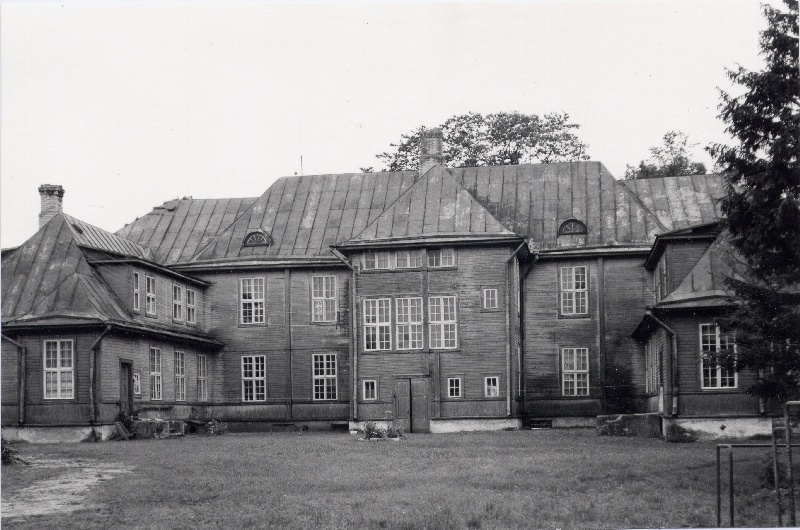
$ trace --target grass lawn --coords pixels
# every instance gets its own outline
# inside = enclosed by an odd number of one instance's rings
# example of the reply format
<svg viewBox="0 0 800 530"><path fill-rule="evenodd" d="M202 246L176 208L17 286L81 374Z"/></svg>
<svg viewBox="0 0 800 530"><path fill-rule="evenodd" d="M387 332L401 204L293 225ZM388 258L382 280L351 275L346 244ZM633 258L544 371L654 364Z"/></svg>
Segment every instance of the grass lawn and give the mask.
<svg viewBox="0 0 800 530"><path fill-rule="evenodd" d="M2 466L3 528L155 528L261 528L610 528L699 527L715 525L715 443L670 444L652 439L597 437L593 429L423 435L409 435L401 442L362 442L347 434L309 432L248 434L141 441L48 445L15 444L21 456L36 464ZM768 450L747 449L736 452L736 526L777 526L773 496L761 487L762 463ZM19 503L44 483L56 489L44 490L49 497L61 497L58 488L79 485L80 494L72 501L74 512L59 507L51 514L7 517L7 507Z"/></svg>

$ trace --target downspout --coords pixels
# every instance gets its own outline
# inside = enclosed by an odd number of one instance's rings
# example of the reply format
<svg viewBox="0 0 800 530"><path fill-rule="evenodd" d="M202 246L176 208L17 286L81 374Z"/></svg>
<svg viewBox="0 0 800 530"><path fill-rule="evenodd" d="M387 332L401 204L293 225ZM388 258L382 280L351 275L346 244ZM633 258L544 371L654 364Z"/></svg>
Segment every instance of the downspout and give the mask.
<svg viewBox="0 0 800 530"><path fill-rule="evenodd" d="M356 320L355 301L356 270L343 254L336 249L331 248L331 252L345 265L351 270L351 279L349 292L350 322L349 356L352 369L351 396L351 413L353 421L357 421L358 417L357 401L358 397L357 346Z"/></svg>
<svg viewBox="0 0 800 530"><path fill-rule="evenodd" d="M20 426L24 425L25 417L25 410L26 372L26 364L27 350L25 346L3 334L2 339L6 340L17 348L20 360L18 378L18 423Z"/></svg>
<svg viewBox="0 0 800 530"><path fill-rule="evenodd" d="M668 333L671 335L671 350L670 363L672 399L671 415L674 417L678 415L678 398L679 394L678 377L677 335L674 330L673 330L662 321L653 315L651 311L646 311L646 315L648 316Z"/></svg>
<svg viewBox="0 0 800 530"><path fill-rule="evenodd" d="M506 380L507 384L506 401L506 413L509 418L511 415L511 395L512 391L511 378L511 344L510 313L512 300L511 285L511 278L510 269L513 261L521 249L527 245L524 240L514 251L508 259L506 263L506 306L505 317L506 339Z"/></svg>
<svg viewBox="0 0 800 530"><path fill-rule="evenodd" d="M525 351L526 353L525 332L525 292L523 286L525 281L539 259L539 254L535 253L524 273L520 275L521 306L520 309L520 334L521 350L519 353L519 390L521 398L521 408L523 416L527 414L526 392L524 386L526 381L523 375L524 369L522 358Z"/></svg>
<svg viewBox="0 0 800 530"><path fill-rule="evenodd" d="M90 348L92 353L91 358L89 374L89 394L91 415L90 418L91 424L95 424L97 420L97 413L95 403L94 388L95 390L95 366L99 349L102 340L111 330L111 326L107 325L104 331L99 336Z"/></svg>

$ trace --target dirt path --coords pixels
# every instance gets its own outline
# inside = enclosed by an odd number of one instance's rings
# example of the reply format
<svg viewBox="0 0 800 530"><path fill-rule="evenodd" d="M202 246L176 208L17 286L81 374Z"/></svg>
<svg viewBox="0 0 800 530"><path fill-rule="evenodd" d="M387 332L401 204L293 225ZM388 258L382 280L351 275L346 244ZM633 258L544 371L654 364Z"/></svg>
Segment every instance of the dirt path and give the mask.
<svg viewBox="0 0 800 530"><path fill-rule="evenodd" d="M91 503L88 498L91 488L101 482L132 471L128 466L79 461L25 457L32 467L63 469L67 471L52 479L38 481L30 486L9 494L4 491L2 495L2 519L70 512L97 507L96 503Z"/></svg>

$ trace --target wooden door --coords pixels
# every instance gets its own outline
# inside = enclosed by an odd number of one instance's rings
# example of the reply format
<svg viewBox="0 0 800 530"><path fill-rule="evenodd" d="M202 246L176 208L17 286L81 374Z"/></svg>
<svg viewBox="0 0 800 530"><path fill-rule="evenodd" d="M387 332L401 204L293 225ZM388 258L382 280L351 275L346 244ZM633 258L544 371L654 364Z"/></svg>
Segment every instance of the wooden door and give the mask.
<svg viewBox="0 0 800 530"><path fill-rule="evenodd" d="M132 365L128 362L121 362L120 365L120 408L126 415L130 416L133 411L133 380Z"/></svg>
<svg viewBox="0 0 800 530"><path fill-rule="evenodd" d="M410 432L411 422L411 404L410 379L398 379L395 384L394 391L394 414L396 426L404 432Z"/></svg>
<svg viewBox="0 0 800 530"><path fill-rule="evenodd" d="M416 378L411 380L411 432L430 432L429 393L429 382L428 378Z"/></svg>

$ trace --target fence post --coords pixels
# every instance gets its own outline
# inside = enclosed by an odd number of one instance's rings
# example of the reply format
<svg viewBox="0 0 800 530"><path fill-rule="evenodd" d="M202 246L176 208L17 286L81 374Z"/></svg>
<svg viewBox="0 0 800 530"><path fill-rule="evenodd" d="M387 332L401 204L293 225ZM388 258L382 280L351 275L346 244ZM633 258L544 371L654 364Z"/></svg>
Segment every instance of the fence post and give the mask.
<svg viewBox="0 0 800 530"><path fill-rule="evenodd" d="M716 507L717 527L720 528L722 527L721 520L721 470L720 451L720 447L718 444L716 447L716 494L717 492L716 501Z"/></svg>
<svg viewBox="0 0 800 530"><path fill-rule="evenodd" d="M776 428L773 418L772 427L773 462L773 471L777 505L778 526L782 528L782 513L780 489L780 482L778 462L778 450L776 436Z"/></svg>
<svg viewBox="0 0 800 530"><path fill-rule="evenodd" d="M785 438L787 450L788 462L788 474L790 502L789 501L790 511L790 519L792 527L796 526L795 499L793 473L791 429L789 413L789 406L794 404L793 402L789 402L784 406L785 431L786 435Z"/></svg>
<svg viewBox="0 0 800 530"><path fill-rule="evenodd" d="M730 527L732 528L735 526L734 521L734 483L733 452L732 447L729 451L729 501L730 523Z"/></svg>

